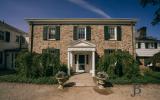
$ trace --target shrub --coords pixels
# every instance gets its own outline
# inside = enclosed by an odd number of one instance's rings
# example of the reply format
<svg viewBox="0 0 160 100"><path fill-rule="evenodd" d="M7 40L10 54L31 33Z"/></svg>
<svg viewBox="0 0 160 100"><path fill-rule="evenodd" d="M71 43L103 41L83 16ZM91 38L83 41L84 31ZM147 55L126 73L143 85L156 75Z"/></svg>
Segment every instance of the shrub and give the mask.
<svg viewBox="0 0 160 100"><path fill-rule="evenodd" d="M117 52L104 56L99 60L97 68L98 71L104 71L108 73L110 78L122 77L123 76L129 78L135 77L140 75L139 72L139 67L137 63L132 56L132 54L131 56L128 52L122 51L117 51Z"/></svg>
<svg viewBox="0 0 160 100"><path fill-rule="evenodd" d="M153 62L153 68L152 69L156 71L160 71L160 52L156 53L151 59L152 64Z"/></svg>
<svg viewBox="0 0 160 100"><path fill-rule="evenodd" d="M67 72L67 68L66 65L62 64L60 64L60 62L58 58L59 58L58 55L50 53L51 52L46 52L41 54L26 52L23 51L19 53L16 59L16 70L18 74L24 77L33 78L44 77L55 76L58 71L62 71Z"/></svg>

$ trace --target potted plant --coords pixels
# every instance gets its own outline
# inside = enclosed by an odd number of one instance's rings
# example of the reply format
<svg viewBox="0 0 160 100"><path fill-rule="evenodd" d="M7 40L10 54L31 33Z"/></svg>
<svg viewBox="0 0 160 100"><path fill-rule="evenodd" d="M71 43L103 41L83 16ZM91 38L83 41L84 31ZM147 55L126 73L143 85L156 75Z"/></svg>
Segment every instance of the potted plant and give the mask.
<svg viewBox="0 0 160 100"><path fill-rule="evenodd" d="M58 89L63 89L64 88L64 84L68 78L68 77L65 72L61 71L60 71L56 74L56 78L58 81L58 85L59 83Z"/></svg>
<svg viewBox="0 0 160 100"><path fill-rule="evenodd" d="M98 72L96 76L98 88L100 89L104 89L104 87L105 81L109 79L109 77L107 73L105 72Z"/></svg>

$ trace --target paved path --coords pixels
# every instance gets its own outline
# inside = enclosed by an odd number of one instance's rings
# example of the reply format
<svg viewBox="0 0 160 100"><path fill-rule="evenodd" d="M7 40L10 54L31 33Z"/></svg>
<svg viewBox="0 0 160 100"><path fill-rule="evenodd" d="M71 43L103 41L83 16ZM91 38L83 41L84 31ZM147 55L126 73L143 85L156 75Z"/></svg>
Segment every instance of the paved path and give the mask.
<svg viewBox="0 0 160 100"><path fill-rule="evenodd" d="M93 76L92 78L91 74L87 73L82 73L80 74L74 75L70 77L70 79L66 82L69 83L74 83L74 86L96 86L96 85L93 80Z"/></svg>

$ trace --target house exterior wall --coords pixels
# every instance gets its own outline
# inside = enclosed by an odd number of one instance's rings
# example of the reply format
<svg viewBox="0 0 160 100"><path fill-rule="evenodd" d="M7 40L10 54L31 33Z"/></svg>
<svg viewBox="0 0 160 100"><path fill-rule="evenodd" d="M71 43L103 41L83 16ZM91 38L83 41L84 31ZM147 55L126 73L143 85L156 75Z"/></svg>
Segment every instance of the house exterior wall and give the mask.
<svg viewBox="0 0 160 100"><path fill-rule="evenodd" d="M1 65L0 63L0 68L4 68L5 67L6 57L5 53L7 53L4 51L12 49L16 49L20 48L20 43L17 43L16 40L16 36L21 36L19 35L24 36L27 34L24 32L19 32L21 31L5 23L0 21L0 31L6 32L10 32L10 38L9 42L5 41L5 38L4 40L0 40L0 52L4 53L3 54L3 60ZM22 46L21 44L22 48L27 48L28 44L26 43L25 42ZM12 53L11 51L10 53Z"/></svg>
<svg viewBox="0 0 160 100"><path fill-rule="evenodd" d="M135 54L134 47L134 42L132 34L133 34L133 26L131 25L121 25L122 35L122 40L120 41L106 41L104 38L104 25L86 25L91 27L91 39L92 40L88 41L96 45L96 53L100 56L102 56L104 53L104 49L121 49L126 51L130 51L128 52L133 55ZM73 26L75 25L60 25L60 40L43 40L43 25L34 25L33 32L33 52L40 53L42 53L42 49L51 48L56 48L60 49L60 58L61 62L67 64L67 50L69 45L74 41L73 38ZM30 27L31 29L31 26ZM31 44L31 41L30 42Z"/></svg>

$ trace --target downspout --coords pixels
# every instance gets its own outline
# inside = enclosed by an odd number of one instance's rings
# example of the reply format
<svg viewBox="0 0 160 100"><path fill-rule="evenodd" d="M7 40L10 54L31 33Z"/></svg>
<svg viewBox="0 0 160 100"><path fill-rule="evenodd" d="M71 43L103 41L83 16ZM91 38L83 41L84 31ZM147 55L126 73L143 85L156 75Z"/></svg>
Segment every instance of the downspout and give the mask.
<svg viewBox="0 0 160 100"><path fill-rule="evenodd" d="M133 48L132 46L133 50L133 54L134 58L136 58L135 45L135 41L134 28L134 24L132 22L132 44Z"/></svg>
<svg viewBox="0 0 160 100"><path fill-rule="evenodd" d="M34 26L32 22L30 23L31 27L31 44L30 51L32 54L33 50L33 38Z"/></svg>

